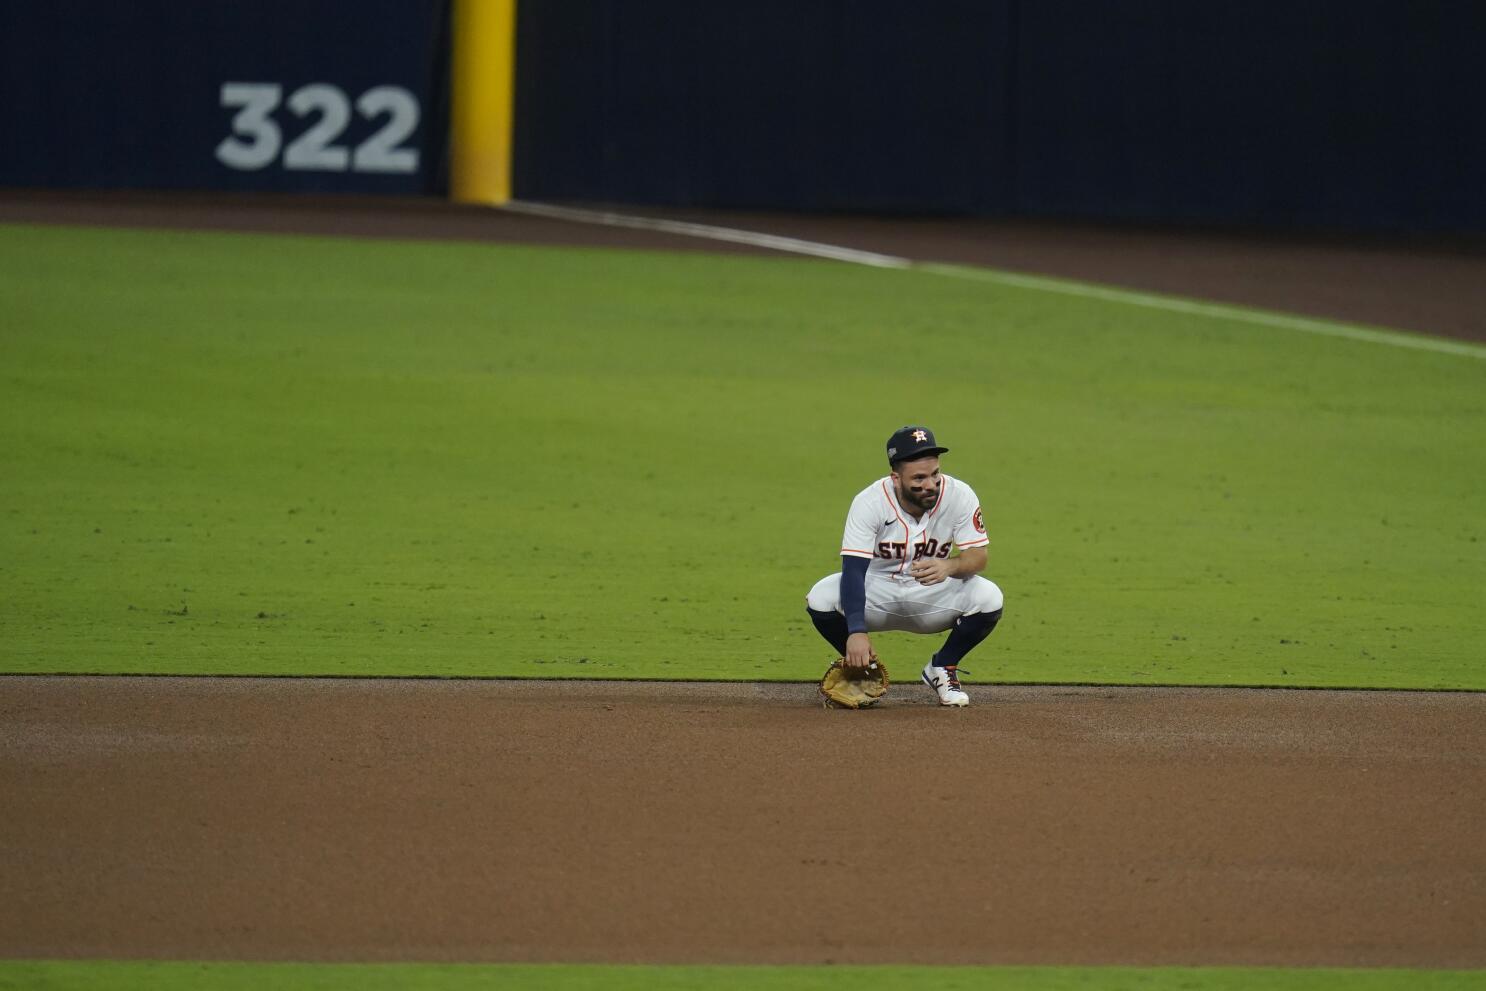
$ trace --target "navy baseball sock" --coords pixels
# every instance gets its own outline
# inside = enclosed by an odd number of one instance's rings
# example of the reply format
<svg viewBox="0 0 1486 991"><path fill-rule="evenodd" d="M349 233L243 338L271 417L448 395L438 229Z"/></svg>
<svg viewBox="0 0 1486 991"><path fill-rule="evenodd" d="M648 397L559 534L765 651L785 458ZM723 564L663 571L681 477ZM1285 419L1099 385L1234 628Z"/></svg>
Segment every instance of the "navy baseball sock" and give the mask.
<svg viewBox="0 0 1486 991"><path fill-rule="evenodd" d="M845 655L848 636L847 622L844 615L833 610L824 612L812 610L807 607L807 611L815 627L825 640L841 655Z"/></svg>
<svg viewBox="0 0 1486 991"><path fill-rule="evenodd" d="M980 613L963 616L959 619L943 645L934 657L932 662L934 666L957 666L966 654L986 638L996 626L1002 614L1002 610L998 610L993 613Z"/></svg>

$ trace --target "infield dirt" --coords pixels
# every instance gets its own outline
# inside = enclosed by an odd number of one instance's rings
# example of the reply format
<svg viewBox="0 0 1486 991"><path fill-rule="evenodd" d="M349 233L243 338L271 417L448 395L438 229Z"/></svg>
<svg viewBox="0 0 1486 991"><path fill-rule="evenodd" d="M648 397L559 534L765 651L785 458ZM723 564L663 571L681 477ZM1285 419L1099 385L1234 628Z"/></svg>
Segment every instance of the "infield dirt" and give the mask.
<svg viewBox="0 0 1486 991"><path fill-rule="evenodd" d="M896 685L882 708L858 712L821 709L810 685L780 684L10 677L0 681L0 848L0 956L266 960L1255 965L1486 966L1486 696L1467 694L980 686L970 709L940 709L919 684Z"/></svg>

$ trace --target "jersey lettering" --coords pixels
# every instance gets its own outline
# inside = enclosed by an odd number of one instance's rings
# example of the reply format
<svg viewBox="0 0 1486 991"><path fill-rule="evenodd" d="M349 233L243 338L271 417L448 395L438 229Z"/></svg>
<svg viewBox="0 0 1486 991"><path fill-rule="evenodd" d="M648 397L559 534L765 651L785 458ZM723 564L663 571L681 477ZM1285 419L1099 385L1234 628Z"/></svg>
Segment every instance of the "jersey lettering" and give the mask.
<svg viewBox="0 0 1486 991"><path fill-rule="evenodd" d="M924 541L914 544L914 559L925 558L932 558L947 559L953 547L953 540L945 540L942 544L938 539L931 537Z"/></svg>

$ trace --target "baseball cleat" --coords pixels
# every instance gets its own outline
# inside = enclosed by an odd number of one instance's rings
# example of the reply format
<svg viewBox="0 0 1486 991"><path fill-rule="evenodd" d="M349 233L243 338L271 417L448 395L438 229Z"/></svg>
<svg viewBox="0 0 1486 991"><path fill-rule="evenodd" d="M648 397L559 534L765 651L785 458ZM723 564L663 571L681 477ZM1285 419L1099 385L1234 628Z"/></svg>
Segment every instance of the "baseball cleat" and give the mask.
<svg viewBox="0 0 1486 991"><path fill-rule="evenodd" d="M922 680L935 692L940 705L963 707L969 704L968 694L963 691L958 680L957 665L936 666L931 659L921 674Z"/></svg>

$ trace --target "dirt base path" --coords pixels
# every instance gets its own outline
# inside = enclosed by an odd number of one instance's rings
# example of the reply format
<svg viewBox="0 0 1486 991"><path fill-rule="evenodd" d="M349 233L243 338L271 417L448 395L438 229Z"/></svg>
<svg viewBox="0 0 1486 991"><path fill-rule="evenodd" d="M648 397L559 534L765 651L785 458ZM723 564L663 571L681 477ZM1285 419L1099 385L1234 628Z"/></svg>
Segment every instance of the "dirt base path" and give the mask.
<svg viewBox="0 0 1486 991"><path fill-rule="evenodd" d="M808 685L12 677L0 679L0 957L637 962L1486 966L1486 695L981 686L969 710L941 710L918 684L898 685L883 708L858 713L820 709Z"/></svg>

